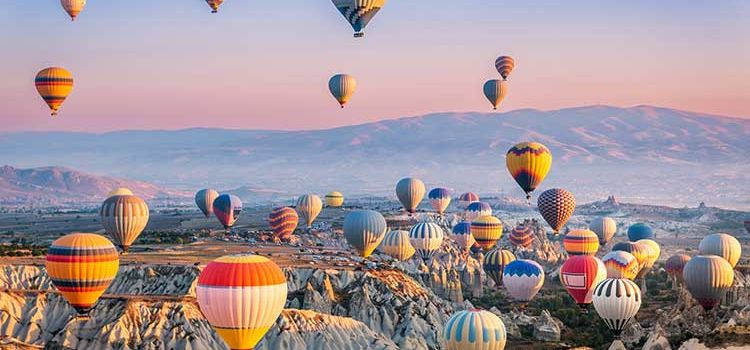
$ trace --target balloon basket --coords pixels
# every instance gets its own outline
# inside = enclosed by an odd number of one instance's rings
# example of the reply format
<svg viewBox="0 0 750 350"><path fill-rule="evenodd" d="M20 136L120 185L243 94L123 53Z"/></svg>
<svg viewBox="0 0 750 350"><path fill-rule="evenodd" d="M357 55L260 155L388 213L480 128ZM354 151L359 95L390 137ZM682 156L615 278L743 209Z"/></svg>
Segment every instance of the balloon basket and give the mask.
<svg viewBox="0 0 750 350"><path fill-rule="evenodd" d="M356 38L360 38L364 36L364 33L362 32L356 32L358 33L354 33L353 37Z"/></svg>

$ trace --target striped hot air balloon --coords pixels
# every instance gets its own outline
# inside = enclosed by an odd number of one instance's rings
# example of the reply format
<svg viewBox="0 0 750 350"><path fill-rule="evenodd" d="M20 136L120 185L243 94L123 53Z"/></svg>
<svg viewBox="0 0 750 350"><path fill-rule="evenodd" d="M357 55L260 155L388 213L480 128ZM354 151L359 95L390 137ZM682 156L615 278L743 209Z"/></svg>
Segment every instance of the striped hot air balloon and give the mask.
<svg viewBox="0 0 750 350"><path fill-rule="evenodd" d="M488 203L477 201L478 202L473 202L468 205L465 210L464 216L467 221L472 221L479 217L492 215L492 207Z"/></svg>
<svg viewBox="0 0 750 350"><path fill-rule="evenodd" d="M568 258L562 266L560 270L560 279L563 285L581 309L592 302L592 294L594 289L597 284L607 278L607 269L601 260L591 255L576 255Z"/></svg>
<svg viewBox="0 0 750 350"><path fill-rule="evenodd" d="M334 191L327 194L326 194L325 198L326 206L330 207L334 207L337 208L342 206L344 202L344 197L342 193L340 192Z"/></svg>
<svg viewBox="0 0 750 350"><path fill-rule="evenodd" d="M100 235L85 233L71 233L55 240L49 248L46 258L46 269L54 286L76 310L79 316L86 316L116 276L119 266L119 257L115 246L107 239Z"/></svg>
<svg viewBox="0 0 750 350"><path fill-rule="evenodd" d="M516 260L516 258L512 252L499 248L495 248L484 255L483 264L483 269L486 274L490 276L497 286L503 285L503 275L505 267L512 262Z"/></svg>
<svg viewBox="0 0 750 350"><path fill-rule="evenodd" d="M396 194L404 209L410 213L414 213L424 197L425 191L425 185L420 179L414 178L403 178L396 184Z"/></svg>
<svg viewBox="0 0 750 350"><path fill-rule="evenodd" d="M661 249L658 243L653 240L649 239L641 239L635 243L646 245L648 248L648 252L644 267L642 265L641 272L643 276L649 273L653 267L655 263L660 257Z"/></svg>
<svg viewBox="0 0 750 350"><path fill-rule="evenodd" d="M650 249L647 245L631 242L621 242L616 244L612 247L611 251L624 251L629 253L634 256L637 262L639 267L639 271L636 277L637 279L645 275L648 271L643 272L643 267L646 266L648 257L650 253Z"/></svg>
<svg viewBox="0 0 750 350"><path fill-rule="evenodd" d="M355 32L354 35L355 38L364 36L363 31L370 21L386 3L386 0L332 0L333 4L350 24Z"/></svg>
<svg viewBox="0 0 750 350"><path fill-rule="evenodd" d="M564 248L569 255L594 255L599 249L599 239L595 233L586 229L579 229L568 232L563 239L563 244Z"/></svg>
<svg viewBox="0 0 750 350"><path fill-rule="evenodd" d="M46 102L50 109L53 117L57 115L60 107L71 92L73 88L74 81L71 73L65 69L60 67L49 67L42 70L36 75L35 82L36 88L42 99Z"/></svg>
<svg viewBox="0 0 750 350"><path fill-rule="evenodd" d="M507 78L510 74L514 67L514 59L509 56L500 56L495 60L495 65L496 69L503 79L503 80L507 80Z"/></svg>
<svg viewBox="0 0 750 350"><path fill-rule="evenodd" d="M539 211L542 216L552 228L556 235L560 230L566 223L575 210L576 204L575 198L572 193L563 189L555 188L544 191L538 198L538 207Z"/></svg>
<svg viewBox="0 0 750 350"><path fill-rule="evenodd" d="M490 215L482 216L475 219L471 222L471 233L479 246L486 251L495 246L498 240L502 237L503 229L503 224L499 219Z"/></svg>
<svg viewBox="0 0 750 350"><path fill-rule="evenodd" d="M314 194L306 194L299 197L296 204L296 208L302 218L304 218L306 223L307 228L310 228L317 217L320 213L323 207L323 203L320 197Z"/></svg>
<svg viewBox="0 0 750 350"><path fill-rule="evenodd" d="M63 8L70 17L72 21L75 21L78 16L83 10L86 4L86 0L61 0L61 4Z"/></svg>
<svg viewBox="0 0 750 350"><path fill-rule="evenodd" d="M589 224L589 229L595 233L599 238L600 245L604 245L612 239L617 231L617 225L614 219L607 217L597 217Z"/></svg>
<svg viewBox="0 0 750 350"><path fill-rule="evenodd" d="M196 291L196 295L200 310L214 329L224 340L230 349L252 349L263 337L279 316L285 304L287 296L287 283L284 273L273 261L261 256L248 255L232 255L221 257L208 264L199 276Z"/></svg>
<svg viewBox="0 0 750 350"><path fill-rule="evenodd" d="M328 84L330 92L340 105L342 109L354 93L356 89L357 85L356 81L353 76L346 74L336 74L330 78Z"/></svg>
<svg viewBox="0 0 750 350"><path fill-rule="evenodd" d="M686 264L683 270L683 279L686 287L695 300L698 301L705 310L709 310L719 305L723 297L733 284L734 276L734 271L730 263L723 258L713 255L700 255L692 258Z"/></svg>
<svg viewBox="0 0 750 350"><path fill-rule="evenodd" d="M631 225L628 229L628 233L627 231L628 238L631 242L635 242L644 239L654 239L655 237L654 233L652 228L647 225L643 223L638 223Z"/></svg>
<svg viewBox="0 0 750 350"><path fill-rule="evenodd" d="M126 253L132 244L138 237L148 224L149 218L149 208L145 201L139 197L132 195L119 195L107 198L103 203L100 212L101 222L106 231L113 239L116 244Z"/></svg>
<svg viewBox="0 0 750 350"><path fill-rule="evenodd" d="M458 197L459 205L460 208L465 209L471 203L475 202L480 201L480 197L476 194L472 192L467 192L462 194Z"/></svg>
<svg viewBox="0 0 750 350"><path fill-rule="evenodd" d="M202 189L197 191L195 195L195 200L196 204L205 216L206 218L210 218L213 214L213 201L220 195L217 191L213 189Z"/></svg>
<svg viewBox="0 0 750 350"><path fill-rule="evenodd" d="M114 189L108 193L107 198L118 195L133 195L133 193L130 189L123 187L119 187L115 189Z"/></svg>
<svg viewBox="0 0 750 350"><path fill-rule="evenodd" d="M684 283L683 274L684 268L686 264L690 261L691 257L685 254L676 254L667 259L665 265L665 269L668 274L676 280L680 284Z"/></svg>
<svg viewBox="0 0 750 350"><path fill-rule="evenodd" d="M230 194L222 194L215 199L212 206L214 214L226 230L230 230L234 225L238 219L243 207L242 201L237 196Z"/></svg>
<svg viewBox="0 0 750 350"><path fill-rule="evenodd" d="M461 249L467 253L476 242L471 232L471 223L466 221L462 221L455 225L452 229L451 239L456 242L460 249Z"/></svg>
<svg viewBox="0 0 750 350"><path fill-rule="evenodd" d="M414 255L416 251L409 241L409 231L395 230L387 233L380 245L380 250L384 253L400 261L404 261L409 259Z"/></svg>
<svg viewBox="0 0 750 350"><path fill-rule="evenodd" d="M507 336L504 324L500 318L491 312L475 309L455 312L449 319L443 331L443 339L447 350L503 350L506 344Z"/></svg>
<svg viewBox="0 0 750 350"><path fill-rule="evenodd" d="M518 259L508 264L503 271L503 284L509 295L515 300L524 303L528 302L537 294L544 284L545 274L543 268L535 261L524 259Z"/></svg>
<svg viewBox="0 0 750 350"><path fill-rule="evenodd" d="M497 110L498 107L504 99L507 94L508 88L507 84L504 80L492 79L485 82L483 87L483 91L486 97L490 102L494 110Z"/></svg>
<svg viewBox="0 0 750 350"><path fill-rule="evenodd" d="M627 279L608 278L600 282L595 288L592 296L592 300L594 307L598 314L612 332L619 337L620 334L625 327L638 312L642 301L640 288L632 281Z"/></svg>
<svg viewBox="0 0 750 350"><path fill-rule="evenodd" d="M428 194L429 201L432 207L438 214L442 215L448 207L452 199L451 194L449 189L443 188L433 188Z"/></svg>
<svg viewBox="0 0 750 350"><path fill-rule="evenodd" d="M388 229L386 220L379 212L371 210L358 210L350 212L346 216L343 225L344 236L349 244L354 247L360 257L368 258L381 242Z"/></svg>
<svg viewBox="0 0 750 350"><path fill-rule="evenodd" d="M224 1L225 0L206 0L207 4L208 4L212 11L210 12L214 13L217 13L219 9L219 8Z"/></svg>
<svg viewBox="0 0 750 350"><path fill-rule="evenodd" d="M510 232L509 237L510 242L515 246L521 248L527 248L531 246L533 242L534 238L534 233L531 227L522 224L517 226Z"/></svg>
<svg viewBox="0 0 750 350"><path fill-rule="evenodd" d="M509 172L514 179L526 194L527 200L531 198L530 193L534 191L542 182L551 168L552 161L552 157L551 153L547 147L540 143L532 142L522 142L511 147L506 154L506 165Z"/></svg>
<svg viewBox="0 0 750 350"><path fill-rule="evenodd" d="M606 268L608 278L622 278L634 280L640 270L640 266L636 258L631 254L625 251L613 251L606 254L602 259L602 261Z"/></svg>
<svg viewBox="0 0 750 350"><path fill-rule="evenodd" d="M703 238L699 244L699 254L704 255L715 255L723 258L734 268L737 264L741 255L741 246L738 240L734 237L728 234L720 233L709 235Z"/></svg>
<svg viewBox="0 0 750 350"><path fill-rule="evenodd" d="M269 224L275 236L283 240L287 240L292 236L298 225L299 217L295 209L290 207L280 207L272 209L270 213L268 219Z"/></svg>
<svg viewBox="0 0 750 350"><path fill-rule="evenodd" d="M423 223L418 223L412 227L409 233L410 242L422 259L426 261L430 259L440 247L442 243L444 235L443 229L437 224L430 222L421 222Z"/></svg>

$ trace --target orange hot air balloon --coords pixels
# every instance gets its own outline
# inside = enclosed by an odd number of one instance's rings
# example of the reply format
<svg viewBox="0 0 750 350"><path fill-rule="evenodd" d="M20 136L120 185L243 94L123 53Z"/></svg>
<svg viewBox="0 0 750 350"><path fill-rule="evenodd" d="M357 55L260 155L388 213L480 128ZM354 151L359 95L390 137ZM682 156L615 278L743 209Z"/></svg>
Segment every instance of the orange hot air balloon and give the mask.
<svg viewBox="0 0 750 350"><path fill-rule="evenodd" d="M213 13L217 13L219 9L219 8L224 1L225 0L206 0L207 3L212 10L211 12Z"/></svg>
<svg viewBox="0 0 750 350"><path fill-rule="evenodd" d="M599 239L595 232L585 229L572 230L563 237L563 244L564 248L569 255L595 255L599 248Z"/></svg>
<svg viewBox="0 0 750 350"><path fill-rule="evenodd" d="M40 71L35 78L36 89L42 98L48 105L51 111L53 117L57 115L60 107L71 92L73 88L73 78L71 73L65 69L60 67L49 67Z"/></svg>
<svg viewBox="0 0 750 350"><path fill-rule="evenodd" d="M552 157L551 153L547 147L540 143L532 142L524 142L516 145L509 149L506 155L506 165L508 170L511 175L526 194L527 200L529 200L533 191L541 184L551 167L552 161Z"/></svg>

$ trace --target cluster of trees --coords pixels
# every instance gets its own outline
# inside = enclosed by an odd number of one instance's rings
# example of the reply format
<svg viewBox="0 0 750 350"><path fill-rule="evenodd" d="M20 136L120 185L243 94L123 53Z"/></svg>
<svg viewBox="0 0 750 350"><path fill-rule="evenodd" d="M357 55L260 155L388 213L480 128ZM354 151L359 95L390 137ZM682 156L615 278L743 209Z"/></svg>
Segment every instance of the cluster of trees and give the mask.
<svg viewBox="0 0 750 350"><path fill-rule="evenodd" d="M4 244L0 245L0 256L18 257L29 256L42 256L47 254L47 248L35 245L24 244L20 243L11 243L9 244Z"/></svg>

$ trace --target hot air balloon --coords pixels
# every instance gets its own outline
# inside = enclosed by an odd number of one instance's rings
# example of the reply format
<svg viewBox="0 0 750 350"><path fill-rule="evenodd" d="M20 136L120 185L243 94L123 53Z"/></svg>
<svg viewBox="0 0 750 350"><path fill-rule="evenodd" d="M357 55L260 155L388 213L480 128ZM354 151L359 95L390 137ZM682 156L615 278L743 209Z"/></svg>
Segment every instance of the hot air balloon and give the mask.
<svg viewBox="0 0 750 350"><path fill-rule="evenodd" d="M470 192L466 192L466 193L461 194L458 199L460 208L465 209L469 204L473 202L480 201L480 197L474 193Z"/></svg>
<svg viewBox="0 0 750 350"><path fill-rule="evenodd" d="M522 224L517 226L511 230L508 236L510 243L517 247L522 248L526 248L530 247L533 242L534 244L534 231L528 226Z"/></svg>
<svg viewBox="0 0 750 350"><path fill-rule="evenodd" d="M683 254L676 254L667 259L665 266L666 272L675 279L675 281L679 282L680 284L684 283L683 274L685 265L691 260L690 256Z"/></svg>
<svg viewBox="0 0 750 350"><path fill-rule="evenodd" d="M618 337L625 327L638 312L642 301L640 288L632 281L627 279L609 278L600 282L595 288L592 296L592 300L594 307L598 314L609 328Z"/></svg>
<svg viewBox="0 0 750 350"><path fill-rule="evenodd" d="M207 265L200 274L196 290L196 295L200 310L214 329L224 340L231 349L252 349L263 337L279 316L285 304L287 296L287 283L284 273L273 261L261 256L247 254L245 255L231 255L218 258Z"/></svg>
<svg viewBox="0 0 750 350"><path fill-rule="evenodd" d="M65 69L60 67L49 67L42 70L36 75L35 82L36 88L41 97L48 105L51 111L53 117L57 115L59 109L72 90L74 81L71 73Z"/></svg>
<svg viewBox="0 0 750 350"><path fill-rule="evenodd" d="M632 280L636 278L640 270L640 266L636 258L631 254L625 251L613 251L606 254L602 259L602 261L606 268L608 278L623 278Z"/></svg>
<svg viewBox="0 0 750 350"><path fill-rule="evenodd" d="M77 17L84 8L86 4L86 0L61 0L61 4L63 8L67 13L70 17L72 21L75 21Z"/></svg>
<svg viewBox="0 0 750 350"><path fill-rule="evenodd" d="M323 203L320 197L314 194L306 194L299 197L296 204L296 208L300 215L300 216L304 218L306 222L307 228L310 228L312 224L322 210Z"/></svg>
<svg viewBox="0 0 750 350"><path fill-rule="evenodd" d="M495 66L498 72L505 81L507 78L510 74L514 67L514 59L509 56L499 56L495 62Z"/></svg>
<svg viewBox="0 0 750 350"><path fill-rule="evenodd" d="M545 275L542 267L533 260L519 259L508 264L503 271L503 284L511 297L517 301L525 303L531 300L543 286Z"/></svg>
<svg viewBox="0 0 750 350"><path fill-rule="evenodd" d="M486 97L492 105L494 110L496 110L506 96L508 89L507 83L504 80L493 79L486 81L483 87L483 91Z"/></svg>
<svg viewBox="0 0 750 350"><path fill-rule="evenodd" d="M132 244L146 227L149 220L149 208L144 200L134 195L119 195L107 198L103 203L100 212L100 216L102 224L106 231L113 239L116 244L126 253Z"/></svg>
<svg viewBox="0 0 750 350"><path fill-rule="evenodd" d="M243 207L242 202L239 197L231 194L222 194L216 198L213 203L213 212L225 229L228 230L235 224L238 219Z"/></svg>
<svg viewBox="0 0 750 350"><path fill-rule="evenodd" d="M423 223L418 223L412 227L409 233L410 242L420 256L424 261L429 260L440 247L442 243L444 235L443 229L437 224L430 222L421 222Z"/></svg>
<svg viewBox="0 0 750 350"><path fill-rule="evenodd" d="M338 102L343 109L344 106L355 92L357 84L355 79L351 75L345 74L336 74L330 78L328 83L330 92L333 96Z"/></svg>
<svg viewBox="0 0 750 350"><path fill-rule="evenodd" d="M325 198L326 206L331 207L340 207L342 206L344 201L344 197L342 193L334 191L327 194L326 194Z"/></svg>
<svg viewBox="0 0 750 350"><path fill-rule="evenodd" d="M655 237L654 233L651 227L643 223L637 223L632 225L628 229L628 238L631 242L635 242L642 239L654 239Z"/></svg>
<svg viewBox="0 0 750 350"><path fill-rule="evenodd" d="M472 246L476 243L476 241L471 232L471 223L466 221L462 221L455 225L452 229L451 239L455 241L461 250L468 252Z"/></svg>
<svg viewBox="0 0 750 350"><path fill-rule="evenodd" d="M471 222L471 233L476 241L477 245L486 251L495 246L498 240L502 237L503 229L503 223L497 218L490 215L482 216L475 219Z"/></svg>
<svg viewBox="0 0 750 350"><path fill-rule="evenodd" d="M575 197L569 191L562 189L555 188L544 191L538 198L538 209L542 216L552 228L556 234L560 232L558 231L565 225L575 209L576 205Z"/></svg>
<svg viewBox="0 0 750 350"><path fill-rule="evenodd" d="M639 267L639 271L637 277L635 278L639 278L645 275L649 271L643 271L643 267L646 266L647 262L650 252L650 247L646 245L632 242L621 242L614 245L611 249L613 251L624 251L630 253L635 258L638 263Z"/></svg>
<svg viewBox="0 0 750 350"><path fill-rule="evenodd" d="M355 32L354 35L355 38L364 36L363 30L370 21L385 4L387 0L369 0L365 1L359 0L332 0L334 4L339 11L350 24Z"/></svg>
<svg viewBox="0 0 750 350"><path fill-rule="evenodd" d="M416 251L409 241L409 231L396 230L395 231L391 231L386 234L380 246L381 251L397 260L402 261L408 260L414 255Z"/></svg>
<svg viewBox="0 0 750 350"><path fill-rule="evenodd" d="M531 198L530 193L534 191L542 182L546 176L552 164L552 157L551 153L547 147L540 143L532 142L523 142L516 145L509 149L506 155L506 165L508 170L511 175L526 194L527 201Z"/></svg>
<svg viewBox="0 0 750 350"><path fill-rule="evenodd" d="M371 210L356 210L347 214L344 220L343 227L344 235L348 243L353 246L360 256L366 258L374 251L383 239L388 229L386 220L379 212Z"/></svg>
<svg viewBox="0 0 750 350"><path fill-rule="evenodd" d="M459 311L451 316L443 330L443 339L447 350L504 350L507 338L505 326L501 319L493 313L487 311L475 309Z"/></svg>
<svg viewBox="0 0 750 350"><path fill-rule="evenodd" d="M206 0L207 3L212 10L211 12L213 13L217 13L221 4L222 4L224 0Z"/></svg>
<svg viewBox="0 0 750 350"><path fill-rule="evenodd" d="M449 205L452 199L451 194L449 189L443 188L434 188L428 193L428 197L430 201L432 207L438 214L442 215Z"/></svg>
<svg viewBox="0 0 750 350"><path fill-rule="evenodd" d="M119 265L119 257L115 246L107 239L100 235L85 233L72 233L59 238L53 242L48 251L46 258L46 269L54 286L76 310L79 317L86 317L98 300L114 279L118 271Z"/></svg>
<svg viewBox="0 0 750 350"><path fill-rule="evenodd" d="M589 228L592 231L598 236L600 245L604 245L611 240L617 231L617 226L615 220L609 217L597 217L590 223Z"/></svg>
<svg viewBox="0 0 750 350"><path fill-rule="evenodd" d="M709 235L703 238L699 244L699 254L704 255L715 255L723 258L734 268L737 264L741 255L741 246L738 240L734 237L730 235L722 233L718 233Z"/></svg>
<svg viewBox="0 0 750 350"><path fill-rule="evenodd" d="M653 267L655 263L660 256L661 250L659 244L653 240L649 239L641 239L635 243L642 244L648 246L648 252L644 267L643 265L638 275L646 275Z"/></svg>
<svg viewBox="0 0 750 350"><path fill-rule="evenodd" d="M220 195L217 191L213 189L202 189L197 191L195 195L195 201L198 208L202 211L206 218L210 218L213 214L213 201Z"/></svg>
<svg viewBox="0 0 750 350"><path fill-rule="evenodd" d="M464 216L467 221L472 221L478 217L487 216L492 216L492 207L488 204L484 202L478 202L480 201L471 203L466 207Z"/></svg>
<svg viewBox="0 0 750 350"><path fill-rule="evenodd" d="M108 193L107 198L118 195L133 195L133 193L130 189L123 187L119 187L115 189L114 189Z"/></svg>
<svg viewBox="0 0 750 350"><path fill-rule="evenodd" d="M713 255L700 255L692 258L686 264L683 271L683 279L686 287L695 300L698 301L705 310L710 310L720 304L722 298L731 287L734 279L734 272L731 264L723 258Z"/></svg>
<svg viewBox="0 0 750 350"><path fill-rule="evenodd" d="M591 303L593 290L597 284L607 278L607 270L601 260L591 255L576 255L568 258L562 266L560 270L560 278L563 285L571 296L583 311L586 305Z"/></svg>
<svg viewBox="0 0 750 350"><path fill-rule="evenodd" d="M290 207L280 207L272 209L270 213L268 219L269 224L275 236L283 240L287 240L292 236L298 225L299 217L295 209Z"/></svg>
<svg viewBox="0 0 750 350"><path fill-rule="evenodd" d="M594 255L599 249L599 239L595 233L586 229L579 229L568 232L563 239L563 244L564 248L569 255Z"/></svg>
<svg viewBox="0 0 750 350"><path fill-rule="evenodd" d="M417 207L423 199L425 192L425 187L423 182L416 178L403 178L397 183L396 190L397 197L402 204L405 210L410 213L414 213Z"/></svg>
<svg viewBox="0 0 750 350"><path fill-rule="evenodd" d="M497 286L503 285L503 275L505 267L512 262L516 260L516 258L512 252L500 248L496 248L485 254L483 262L483 269L485 273L491 277Z"/></svg>

